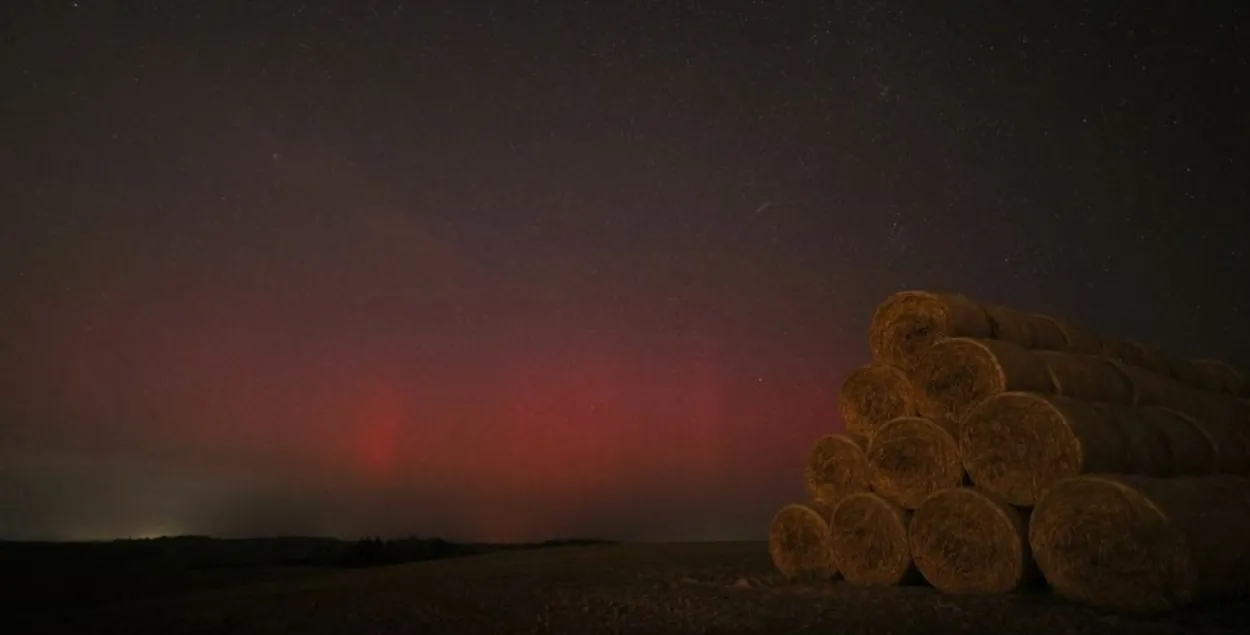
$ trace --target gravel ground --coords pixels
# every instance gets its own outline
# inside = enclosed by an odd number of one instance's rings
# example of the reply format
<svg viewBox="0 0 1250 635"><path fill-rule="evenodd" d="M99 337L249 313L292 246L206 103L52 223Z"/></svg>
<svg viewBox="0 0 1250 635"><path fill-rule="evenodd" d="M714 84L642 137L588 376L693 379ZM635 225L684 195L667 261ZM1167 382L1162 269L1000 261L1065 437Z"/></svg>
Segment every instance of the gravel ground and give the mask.
<svg viewBox="0 0 1250 635"><path fill-rule="evenodd" d="M88 608L42 612L33 607L17 611L18 633L234 634L419 633L558 633L583 634L616 633L731 633L919 635L934 633L994 633L998 635L1232 634L1250 632L1250 603L1228 603L1165 618L1117 616L1058 601L1040 591L999 597L952 597L924 587L872 589L837 582L818 587L785 584L773 575L764 543L694 543L613 545L520 551L371 569L315 573L299 579L278 580Z"/></svg>

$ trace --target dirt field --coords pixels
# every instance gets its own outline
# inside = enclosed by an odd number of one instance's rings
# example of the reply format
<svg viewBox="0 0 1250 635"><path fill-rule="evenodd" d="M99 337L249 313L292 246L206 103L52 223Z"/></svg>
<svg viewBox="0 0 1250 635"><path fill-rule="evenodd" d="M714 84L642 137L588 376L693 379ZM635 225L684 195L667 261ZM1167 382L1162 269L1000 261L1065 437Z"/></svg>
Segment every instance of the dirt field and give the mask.
<svg viewBox="0 0 1250 635"><path fill-rule="evenodd" d="M369 569L312 573L298 578L265 581L90 607L62 607L50 612L17 606L18 629L8 633L246 634L409 633L687 633L870 634L993 633L997 635L1250 633L1250 603L1231 603L1164 619L1146 619L1109 615L1054 600L1041 592L1007 597L950 597L925 588L866 589L843 583L815 589L787 586L775 578L763 543L700 543L696 544L643 544L564 548L494 554Z"/></svg>

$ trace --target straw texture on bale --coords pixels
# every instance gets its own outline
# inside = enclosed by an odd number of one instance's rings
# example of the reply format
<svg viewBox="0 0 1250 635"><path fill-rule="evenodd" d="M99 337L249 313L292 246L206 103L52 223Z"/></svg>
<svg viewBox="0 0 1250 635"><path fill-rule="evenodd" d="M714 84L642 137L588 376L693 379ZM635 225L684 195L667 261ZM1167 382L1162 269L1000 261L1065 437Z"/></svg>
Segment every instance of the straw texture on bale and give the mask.
<svg viewBox="0 0 1250 635"><path fill-rule="evenodd" d="M1061 322L1060 327L1064 335L1067 344L1065 350L1075 353L1102 356L1106 354L1103 340L1095 334L1081 328Z"/></svg>
<svg viewBox="0 0 1250 635"><path fill-rule="evenodd" d="M877 308L871 320L869 339L870 350L874 361L889 364L910 372L923 352L939 339L952 336L991 337L991 328L988 316L980 305L963 295L915 291L901 291L888 296Z"/></svg>
<svg viewBox="0 0 1250 635"><path fill-rule="evenodd" d="M792 504L784 507L775 514L770 527L769 550L774 565L786 579L806 579L825 580L834 577L838 571L832 550L831 535L827 520L815 510L804 505Z"/></svg>
<svg viewBox="0 0 1250 635"><path fill-rule="evenodd" d="M817 439L809 453L804 472L806 488L813 506L826 517L843 497L870 489L870 472L865 452L866 442L861 438L844 434L828 434Z"/></svg>
<svg viewBox="0 0 1250 635"><path fill-rule="evenodd" d="M830 524L834 557L845 580L855 583L874 585L898 585L912 580L917 574L912 564L907 531L909 512L873 493L859 493L844 498L834 510Z"/></svg>
<svg viewBox="0 0 1250 635"><path fill-rule="evenodd" d="M1201 359L1188 362L1194 386L1208 391L1225 393L1234 396L1244 395L1246 391L1246 381L1241 372L1227 363L1217 360Z"/></svg>
<svg viewBox="0 0 1250 635"><path fill-rule="evenodd" d="M1087 475L1058 482L1035 507L1028 531L1038 566L1056 595L1099 607L1132 612L1159 612L1179 608L1199 600L1250 591L1250 503L1245 492L1250 492L1250 479L1230 476L1161 478L1124 475Z"/></svg>
<svg viewBox="0 0 1250 635"><path fill-rule="evenodd" d="M1115 365L1098 356L1054 351L1035 351L1034 353L1046 366L1051 378L1055 394L1078 400L1127 404L1133 404L1133 387L1128 375Z"/></svg>
<svg viewBox="0 0 1250 635"><path fill-rule="evenodd" d="M931 419L946 418L958 421L972 408L986 398L1006 391L1025 391L1053 393L1053 385L1049 371L1040 358L1027 350L1009 342L968 338L950 338L937 343L923 356L913 385L916 390L917 409L920 415Z"/></svg>
<svg viewBox="0 0 1250 635"><path fill-rule="evenodd" d="M891 419L914 414L913 392L906 374L895 366L875 363L856 369L844 381L838 399L838 408L849 433L870 438L876 429Z"/></svg>
<svg viewBox="0 0 1250 635"><path fill-rule="evenodd" d="M913 513L909 528L909 542L914 563L925 579L939 590L950 593L969 594L1005 593L1020 588L1028 581L1031 571L1025 519L1020 512L997 497L973 487L944 490L931 496Z"/></svg>
<svg viewBox="0 0 1250 635"><path fill-rule="evenodd" d="M917 417L901 417L893 420L882 426L868 444L867 453L872 489L886 499L906 509L915 509L928 496L940 490L959 486L964 483L965 476L958 444L957 427L948 419L931 420Z"/></svg>
<svg viewBox="0 0 1250 635"><path fill-rule="evenodd" d="M974 483L1013 505L1032 506L1049 486L1061 479L1089 472L1123 472L1129 468L1129 452L1121 429L1114 420L1088 403L1062 397L1020 392L1008 392L989 398L972 411L961 424L959 446L965 468Z"/></svg>

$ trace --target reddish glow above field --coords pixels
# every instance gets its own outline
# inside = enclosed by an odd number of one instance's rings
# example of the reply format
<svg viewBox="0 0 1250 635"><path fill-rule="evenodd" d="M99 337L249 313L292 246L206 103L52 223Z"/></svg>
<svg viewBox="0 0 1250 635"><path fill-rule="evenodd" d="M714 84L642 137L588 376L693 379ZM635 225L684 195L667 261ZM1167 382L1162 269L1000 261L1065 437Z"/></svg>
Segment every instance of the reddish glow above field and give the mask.
<svg viewBox="0 0 1250 635"><path fill-rule="evenodd" d="M646 291L634 291L636 308L587 296L576 304L520 298L510 287L491 286L448 246L408 249L421 241L396 241L394 236L427 234L399 214L363 215L364 231L334 230L353 258L317 265L329 271L271 266L265 248L235 251L235 260L176 269L149 267L118 247L102 254L101 266L64 273L66 283L29 301L38 320L15 324L22 336L15 415L28 422L10 447L50 456L86 453L105 464L141 458L175 491L180 478L233 483L144 499L129 519L108 523L76 517L72 507L42 512L44 525L95 527L129 536L153 526L180 526L191 532L432 533L503 540L575 534L670 537L698 534L758 535L777 501L800 496L798 463L815 435L838 426L834 407L837 381L847 363L783 346L761 347L733 331L732 317L713 327L682 319L658 326L650 315L660 306ZM288 259L314 263L325 230L313 225L284 248ZM118 500L136 496L103 472L92 481ZM394 269L440 272L438 277L390 277ZM570 283L558 277L535 281L536 288L560 288Z"/></svg>

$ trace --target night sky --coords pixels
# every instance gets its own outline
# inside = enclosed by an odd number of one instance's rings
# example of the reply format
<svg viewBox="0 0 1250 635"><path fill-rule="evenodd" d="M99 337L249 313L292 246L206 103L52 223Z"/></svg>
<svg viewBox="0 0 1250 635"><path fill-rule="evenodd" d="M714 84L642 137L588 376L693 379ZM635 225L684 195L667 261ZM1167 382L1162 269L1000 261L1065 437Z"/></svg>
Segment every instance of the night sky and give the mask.
<svg viewBox="0 0 1250 635"><path fill-rule="evenodd" d="M631 2L114 1L3 2L0 36L0 538L104 538L174 534L436 535L465 540L518 540L584 535L631 539L762 538L777 507L803 498L801 463L815 437L841 428L835 400L842 378L869 359L865 334L874 306L893 290L926 287L1044 313L1186 356L1250 361L1250 14L1212 2L872 2L847 0Z"/></svg>

